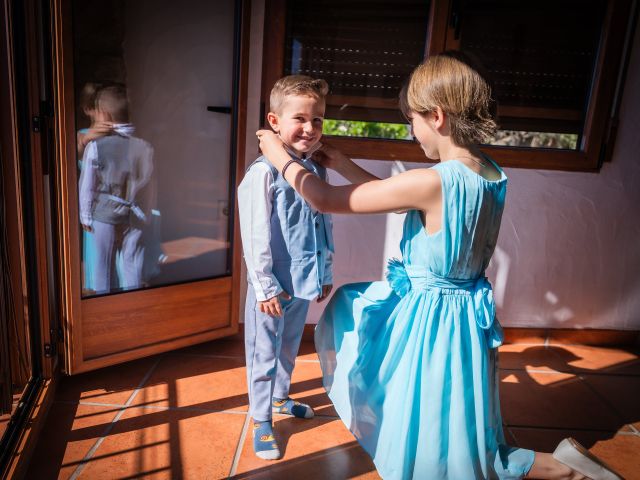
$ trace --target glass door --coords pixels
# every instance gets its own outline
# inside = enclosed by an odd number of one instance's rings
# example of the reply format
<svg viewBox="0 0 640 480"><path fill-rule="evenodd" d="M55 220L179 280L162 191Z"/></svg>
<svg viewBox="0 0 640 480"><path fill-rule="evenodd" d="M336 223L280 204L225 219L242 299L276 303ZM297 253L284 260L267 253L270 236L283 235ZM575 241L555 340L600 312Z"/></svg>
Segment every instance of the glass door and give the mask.
<svg viewBox="0 0 640 480"><path fill-rule="evenodd" d="M171 0L76 0L61 3L58 13L61 162L63 189L63 231L69 236L64 245L67 320L67 372L76 373L237 332L237 322L232 285L239 279L233 248L236 160L240 126L239 103L242 72L243 5L241 1Z"/></svg>

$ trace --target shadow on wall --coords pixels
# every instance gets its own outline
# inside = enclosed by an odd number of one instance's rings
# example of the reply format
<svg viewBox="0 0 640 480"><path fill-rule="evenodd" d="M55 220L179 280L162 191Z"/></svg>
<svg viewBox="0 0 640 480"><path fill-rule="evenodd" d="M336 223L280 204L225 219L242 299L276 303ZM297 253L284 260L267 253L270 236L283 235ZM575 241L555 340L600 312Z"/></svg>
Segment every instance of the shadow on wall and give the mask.
<svg viewBox="0 0 640 480"><path fill-rule="evenodd" d="M640 278L636 273L640 268L640 251L637 247L637 239L640 234L640 223L631 221L640 200L640 193L631 183L640 179L640 167L627 158L614 158L614 163L605 165L599 174L510 170L510 187L497 249L488 272L500 294L496 297L500 316L508 326L566 328L592 328L638 330L640 325L636 312L640 309Z"/></svg>

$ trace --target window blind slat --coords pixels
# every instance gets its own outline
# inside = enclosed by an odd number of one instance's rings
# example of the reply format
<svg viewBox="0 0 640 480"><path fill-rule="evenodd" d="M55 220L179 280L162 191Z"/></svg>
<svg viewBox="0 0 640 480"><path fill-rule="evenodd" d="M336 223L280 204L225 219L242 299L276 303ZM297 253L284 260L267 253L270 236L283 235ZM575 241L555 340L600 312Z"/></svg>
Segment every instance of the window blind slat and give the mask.
<svg viewBox="0 0 640 480"><path fill-rule="evenodd" d="M467 0L458 4L460 23L460 50L475 54L490 73L494 83L494 92L499 105L509 107L526 107L520 111L526 116L527 108L549 112L549 119L554 118L554 109L573 110L581 120L572 122L572 131L579 131L585 115L600 41L602 18L607 3L602 0L596 0L552 2L545 0L522 2ZM531 119L527 121L544 129L545 119Z"/></svg>
<svg viewBox="0 0 640 480"><path fill-rule="evenodd" d="M370 2L349 0L345 1L320 1L309 4L292 1L288 2L285 50L285 74L302 74L324 79L329 83L330 93L327 102L330 106L334 100L349 98L353 100L349 105L366 103L357 99L371 97L386 100L397 99L401 87L411 71L424 57L428 20L429 2L422 0L402 0L395 2ZM370 116L362 110L351 109L353 120ZM387 103L397 110L397 101ZM393 118L402 118L394 113Z"/></svg>

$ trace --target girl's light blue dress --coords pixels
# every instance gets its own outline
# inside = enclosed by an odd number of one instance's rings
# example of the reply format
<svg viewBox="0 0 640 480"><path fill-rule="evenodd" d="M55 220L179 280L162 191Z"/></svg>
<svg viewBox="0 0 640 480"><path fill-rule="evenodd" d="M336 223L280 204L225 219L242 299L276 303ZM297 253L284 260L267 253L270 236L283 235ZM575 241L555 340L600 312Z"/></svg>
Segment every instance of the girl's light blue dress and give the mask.
<svg viewBox="0 0 640 480"><path fill-rule="evenodd" d="M93 233L82 229L82 251L83 279L82 288L85 290L93 290L94 282L93 284L94 267L97 251L95 240ZM86 134L90 130L87 128L79 129L79 133ZM84 167L81 158L78 161L78 165L80 170Z"/></svg>
<svg viewBox="0 0 640 480"><path fill-rule="evenodd" d="M533 451L507 446L504 441L498 395L497 348L503 341L502 330L496 318L491 286L484 274L495 247L505 200L507 179L503 171L499 181L488 181L455 159L434 166L441 178L443 199L442 229L428 236L418 211L409 211L406 217L401 245L403 261L390 262L387 282L359 283L344 286L337 290L324 312L315 333L315 340L322 367L324 384L341 418L372 458L383 479L465 480L490 478L513 479L524 477L534 461Z"/></svg>

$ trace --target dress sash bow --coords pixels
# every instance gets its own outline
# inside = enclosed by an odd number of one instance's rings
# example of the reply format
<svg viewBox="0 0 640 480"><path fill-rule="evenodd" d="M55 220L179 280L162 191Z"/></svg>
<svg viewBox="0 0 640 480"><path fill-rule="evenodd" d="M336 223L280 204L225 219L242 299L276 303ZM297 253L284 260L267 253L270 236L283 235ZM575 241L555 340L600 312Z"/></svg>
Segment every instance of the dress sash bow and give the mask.
<svg viewBox="0 0 640 480"><path fill-rule="evenodd" d="M503 338L503 332L499 323L496 319L496 311L492 288L491 284L484 274L475 279L456 279L440 276L420 266L406 265L398 259L392 259L388 262L387 281L398 296L403 297L411 290L439 290L453 293L468 294L472 297L477 325L487 332L490 347L494 348L502 344Z"/></svg>

